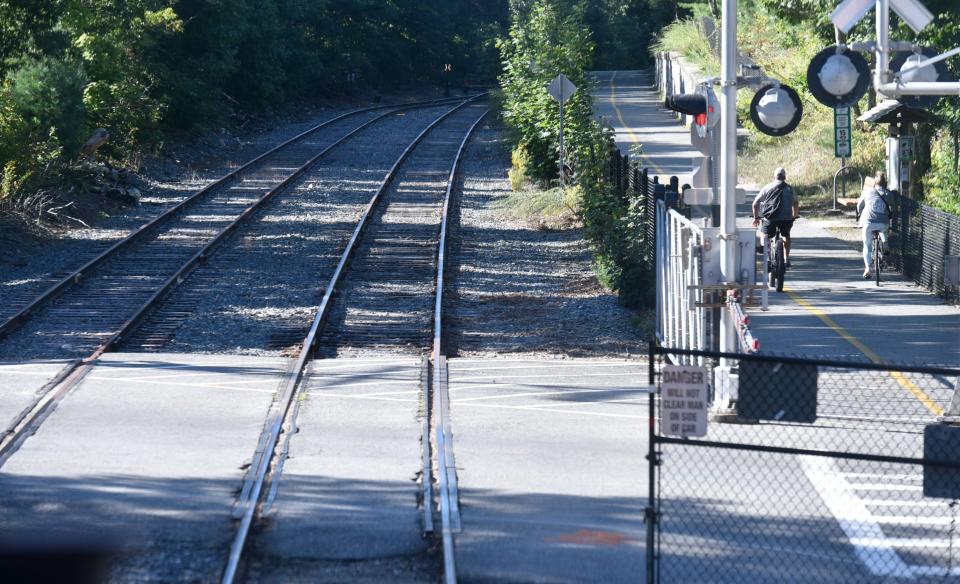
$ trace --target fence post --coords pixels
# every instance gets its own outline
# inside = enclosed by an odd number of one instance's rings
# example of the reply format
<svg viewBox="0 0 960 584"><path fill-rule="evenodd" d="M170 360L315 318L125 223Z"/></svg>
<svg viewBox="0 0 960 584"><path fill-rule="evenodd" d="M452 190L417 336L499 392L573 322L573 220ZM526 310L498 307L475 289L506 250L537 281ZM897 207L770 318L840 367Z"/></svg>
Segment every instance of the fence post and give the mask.
<svg viewBox="0 0 960 584"><path fill-rule="evenodd" d="M656 502L656 468L660 462L656 448L655 405L655 354L656 340L651 339L648 344L648 382L649 386L648 413L649 418L648 441L648 503L644 513L646 528L646 584L655 584L656 540L657 515Z"/></svg>

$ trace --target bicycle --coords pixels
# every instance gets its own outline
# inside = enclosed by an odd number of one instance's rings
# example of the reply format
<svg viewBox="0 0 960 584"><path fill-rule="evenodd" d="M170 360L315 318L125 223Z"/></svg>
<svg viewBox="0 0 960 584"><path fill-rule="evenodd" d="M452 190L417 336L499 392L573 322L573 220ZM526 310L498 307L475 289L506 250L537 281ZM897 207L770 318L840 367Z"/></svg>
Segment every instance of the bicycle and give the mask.
<svg viewBox="0 0 960 584"><path fill-rule="evenodd" d="M881 236L881 230L876 230L872 230L874 255L873 261L876 285L879 286L881 277L880 274L883 263L883 240Z"/></svg>
<svg viewBox="0 0 960 584"><path fill-rule="evenodd" d="M767 237L767 265L769 282L769 286L775 288L778 293L783 291L786 266L784 243L782 236L778 230L775 237L772 242Z"/></svg>

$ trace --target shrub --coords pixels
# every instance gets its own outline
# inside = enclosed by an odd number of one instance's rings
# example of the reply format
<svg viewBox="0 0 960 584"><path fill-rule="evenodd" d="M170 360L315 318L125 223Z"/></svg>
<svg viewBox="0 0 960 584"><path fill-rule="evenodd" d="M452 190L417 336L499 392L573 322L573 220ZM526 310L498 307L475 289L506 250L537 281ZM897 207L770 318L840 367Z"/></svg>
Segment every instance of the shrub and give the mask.
<svg viewBox="0 0 960 584"><path fill-rule="evenodd" d="M528 180L528 169L530 162L530 157L524 145L519 145L513 149L511 156L512 162L512 168L507 172L513 191L518 192L522 191L524 186Z"/></svg>
<svg viewBox="0 0 960 584"><path fill-rule="evenodd" d="M87 78L81 66L68 60L44 57L39 59L26 61L8 75L10 86L9 94L13 111L24 123L23 129L30 136L23 136L26 140L30 137L43 139L51 134L67 152L75 152L86 139L86 112L83 100L83 93Z"/></svg>

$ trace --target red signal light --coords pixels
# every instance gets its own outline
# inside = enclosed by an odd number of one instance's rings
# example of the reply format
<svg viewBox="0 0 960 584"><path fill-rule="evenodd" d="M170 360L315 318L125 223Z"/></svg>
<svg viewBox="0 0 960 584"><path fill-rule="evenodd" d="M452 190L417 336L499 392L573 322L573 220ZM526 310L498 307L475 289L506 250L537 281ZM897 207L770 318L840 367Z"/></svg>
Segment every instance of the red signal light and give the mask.
<svg viewBox="0 0 960 584"><path fill-rule="evenodd" d="M707 122L707 113L702 113L704 114L699 114L695 115L694 119L694 123L699 126L705 126Z"/></svg>

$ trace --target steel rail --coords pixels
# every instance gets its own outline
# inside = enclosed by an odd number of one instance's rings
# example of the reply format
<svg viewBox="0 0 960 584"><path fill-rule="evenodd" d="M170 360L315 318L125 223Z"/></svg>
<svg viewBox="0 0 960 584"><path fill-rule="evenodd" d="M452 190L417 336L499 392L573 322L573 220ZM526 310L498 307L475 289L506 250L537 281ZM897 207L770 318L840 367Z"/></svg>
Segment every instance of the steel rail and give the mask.
<svg viewBox="0 0 960 584"><path fill-rule="evenodd" d="M438 117L415 138L400 155L378 187L362 214L341 256L337 266L329 281L308 333L304 339L295 362L289 370L282 394L262 435L250 471L248 482L242 489L242 493L247 493L246 499L238 502L238 508L242 509L239 526L231 546L226 566L221 580L222 584L232 584L235 579L245 545L249 535L270 466L274 458L281 432L290 414L296 411L292 406L300 392L308 362L318 341L328 315L328 308L359 240L380 200L396 176L401 166L413 151L437 125L452 114L481 97L480 95L468 99Z"/></svg>
<svg viewBox="0 0 960 584"><path fill-rule="evenodd" d="M374 123L399 111L434 106L434 101L399 106L386 106L394 109L365 122L322 150L254 202L164 281L148 300L133 312L132 316L87 356L70 362L57 375L58 383L48 385L35 401L25 408L0 436L0 468L7 459L23 442L46 418L58 402L89 373L100 356L109 351L124 338L134 332L167 293L180 283L225 240L260 209L262 205L274 197L331 151Z"/></svg>
<svg viewBox="0 0 960 584"><path fill-rule="evenodd" d="M444 580L445 584L455 584L457 580L454 533L461 529L455 461L452 444L453 440L449 409L449 392L446 359L442 351L442 304L445 282L446 246L450 205L463 153L476 128L490 111L486 110L470 127L459 147L449 175L447 187L443 202L436 274L433 341L433 371L431 387L436 411L435 437L437 448L438 493L440 509ZM432 504L431 500L425 500L424 505ZM424 477L426 482L430 477L429 473Z"/></svg>
<svg viewBox="0 0 960 584"><path fill-rule="evenodd" d="M74 284L80 282L89 271L101 264L118 252L141 238L144 234L168 221L201 200L212 191L227 184L244 172L266 158L330 125L347 118L371 111L394 108L399 111L416 107L428 107L460 100L447 98L406 104L381 105L353 110L325 121L289 139L256 157L204 187L127 235L44 291L24 307L0 324L0 339L25 321L27 317L43 305L61 294Z"/></svg>

